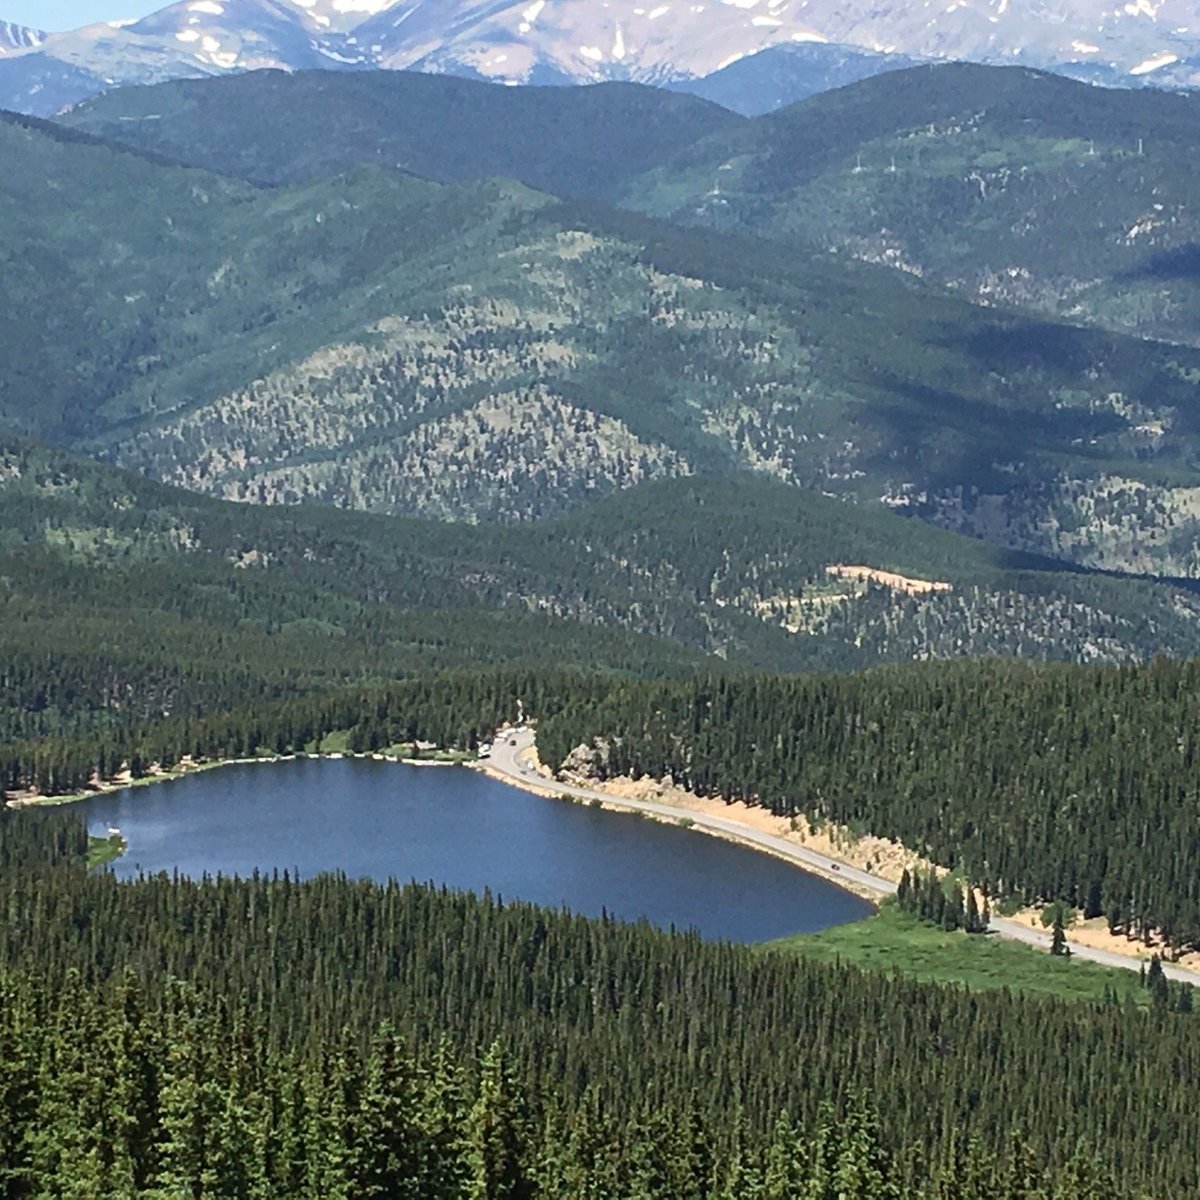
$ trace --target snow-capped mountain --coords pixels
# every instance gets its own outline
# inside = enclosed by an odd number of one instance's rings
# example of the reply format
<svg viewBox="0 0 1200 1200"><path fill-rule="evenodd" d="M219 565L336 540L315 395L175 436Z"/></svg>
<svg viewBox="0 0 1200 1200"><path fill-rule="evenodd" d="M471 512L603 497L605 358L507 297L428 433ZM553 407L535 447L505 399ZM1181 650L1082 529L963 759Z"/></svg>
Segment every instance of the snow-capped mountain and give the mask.
<svg viewBox="0 0 1200 1200"><path fill-rule="evenodd" d="M44 32L8 22L0 21L0 56L28 50L35 49L47 36Z"/></svg>
<svg viewBox="0 0 1200 1200"><path fill-rule="evenodd" d="M760 52L787 47L847 47L910 58L950 58L1040 66L1107 82L1200 86L1200 8L1195 0L788 0L183 0L137 22L89 26L71 33L46 36L0 24L0 104L46 114L106 87L263 67L346 69L371 66L466 74L510 83L580 83L612 78L658 83L700 79L744 62L738 86L753 88ZM761 59L763 86L782 96L798 90L779 78L781 61L788 70L812 71L802 56Z"/></svg>
<svg viewBox="0 0 1200 1200"><path fill-rule="evenodd" d="M461 3L453 8L442 0L403 0L359 25L356 37L383 66L472 71L488 77L525 81L542 72L575 80L620 77L645 81L704 76L769 47L802 43L832 43L915 57L962 59L1053 67L1068 63L1097 64L1135 78L1172 67L1200 50L1200 12L1194 0L954 0L948 4L892 0L710 0L706 3L650 0L518 0L514 3Z"/></svg>
<svg viewBox="0 0 1200 1200"><path fill-rule="evenodd" d="M270 67L289 69L313 68L343 63L336 50L341 44L340 34L332 36L302 8L287 0L182 0L136 22L91 26L72 33L50 36L42 47L43 52L125 79L128 71L168 71L170 77Z"/></svg>
<svg viewBox="0 0 1200 1200"><path fill-rule="evenodd" d="M457 21L447 22L443 0L417 0L396 6L365 22L356 34L383 66L457 70L465 68L485 77L526 80L539 74L573 80L628 78L648 82L708 74L769 45L786 42L829 40L807 19L802 0L721 0L705 4L657 3L653 0L527 0L515 4L462 4Z"/></svg>

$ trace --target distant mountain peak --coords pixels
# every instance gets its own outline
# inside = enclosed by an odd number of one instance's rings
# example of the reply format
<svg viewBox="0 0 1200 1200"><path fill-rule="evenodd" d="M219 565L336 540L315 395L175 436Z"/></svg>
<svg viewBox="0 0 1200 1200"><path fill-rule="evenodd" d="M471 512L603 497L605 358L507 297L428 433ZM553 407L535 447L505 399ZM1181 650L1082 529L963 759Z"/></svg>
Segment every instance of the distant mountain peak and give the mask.
<svg viewBox="0 0 1200 1200"><path fill-rule="evenodd" d="M706 75L770 45L828 40L809 20L804 0L717 0L707 5L656 3L652 0L523 0L486 6L461 4L449 15L445 3L417 0L401 9L397 6L365 22L356 32L361 43L369 46L382 66L464 70L486 78L527 83L548 72L576 82L618 78L647 82Z"/></svg>
<svg viewBox="0 0 1200 1200"><path fill-rule="evenodd" d="M348 32L368 18L405 4L405 0L287 0L290 4L304 12L309 19L325 31Z"/></svg>

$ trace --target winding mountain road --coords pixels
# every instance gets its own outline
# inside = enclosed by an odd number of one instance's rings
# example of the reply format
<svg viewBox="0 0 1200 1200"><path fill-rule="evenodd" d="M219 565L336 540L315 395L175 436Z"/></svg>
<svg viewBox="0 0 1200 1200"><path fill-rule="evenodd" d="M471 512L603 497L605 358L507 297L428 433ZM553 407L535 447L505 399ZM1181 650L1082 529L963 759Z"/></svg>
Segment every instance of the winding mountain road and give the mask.
<svg viewBox="0 0 1200 1200"><path fill-rule="evenodd" d="M726 837L773 855L849 889L880 899L896 894L897 884L854 866L796 844L784 838L747 827L735 821L660 802L628 798L559 781L547 775L531 764L528 757L535 745L535 734L527 728L498 735L486 763L488 772L519 787L565 795L584 800L596 800L613 807L676 821L689 820L692 827ZM1052 935L1008 919L993 916L990 923L991 934L1049 951ZM1143 960L1070 942L1072 957L1109 967L1139 971ZM1164 973L1170 978L1200 987L1200 974L1164 963Z"/></svg>

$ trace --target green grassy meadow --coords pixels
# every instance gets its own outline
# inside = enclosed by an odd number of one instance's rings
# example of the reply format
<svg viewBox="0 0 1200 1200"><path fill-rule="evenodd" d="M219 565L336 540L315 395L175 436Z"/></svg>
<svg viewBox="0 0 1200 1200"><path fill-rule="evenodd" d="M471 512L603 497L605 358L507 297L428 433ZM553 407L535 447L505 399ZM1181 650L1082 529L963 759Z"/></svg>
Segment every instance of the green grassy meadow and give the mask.
<svg viewBox="0 0 1200 1200"><path fill-rule="evenodd" d="M837 962L871 970L897 972L922 981L961 985L973 990L1008 988L1013 991L1044 994L1071 1001L1131 1000L1138 1005L1149 1004L1149 993L1141 986L1137 972L1108 968L1074 958L1056 958L1035 948L989 936L944 931L898 909L894 904L886 904L872 917L815 934L797 935L766 944L770 948L825 962Z"/></svg>

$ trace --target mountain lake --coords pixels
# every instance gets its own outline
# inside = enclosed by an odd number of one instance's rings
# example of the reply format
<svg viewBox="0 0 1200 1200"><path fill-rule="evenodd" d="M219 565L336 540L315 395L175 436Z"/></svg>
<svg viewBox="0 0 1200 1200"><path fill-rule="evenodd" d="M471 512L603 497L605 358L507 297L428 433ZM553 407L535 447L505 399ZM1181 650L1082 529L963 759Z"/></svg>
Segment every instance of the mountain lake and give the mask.
<svg viewBox="0 0 1200 1200"><path fill-rule="evenodd" d="M420 767L362 759L300 759L269 763L231 765L156 784L97 796L82 803L91 834L101 836L115 826L129 843L127 853L109 868L121 879L166 871L192 876L287 872L304 879L328 871L383 881L430 883L597 916L604 913L622 920L646 919L660 928L696 929L705 939L756 942L801 932L812 932L864 918L874 910L869 903L816 876L747 847L641 817L533 795L463 767Z"/></svg>

